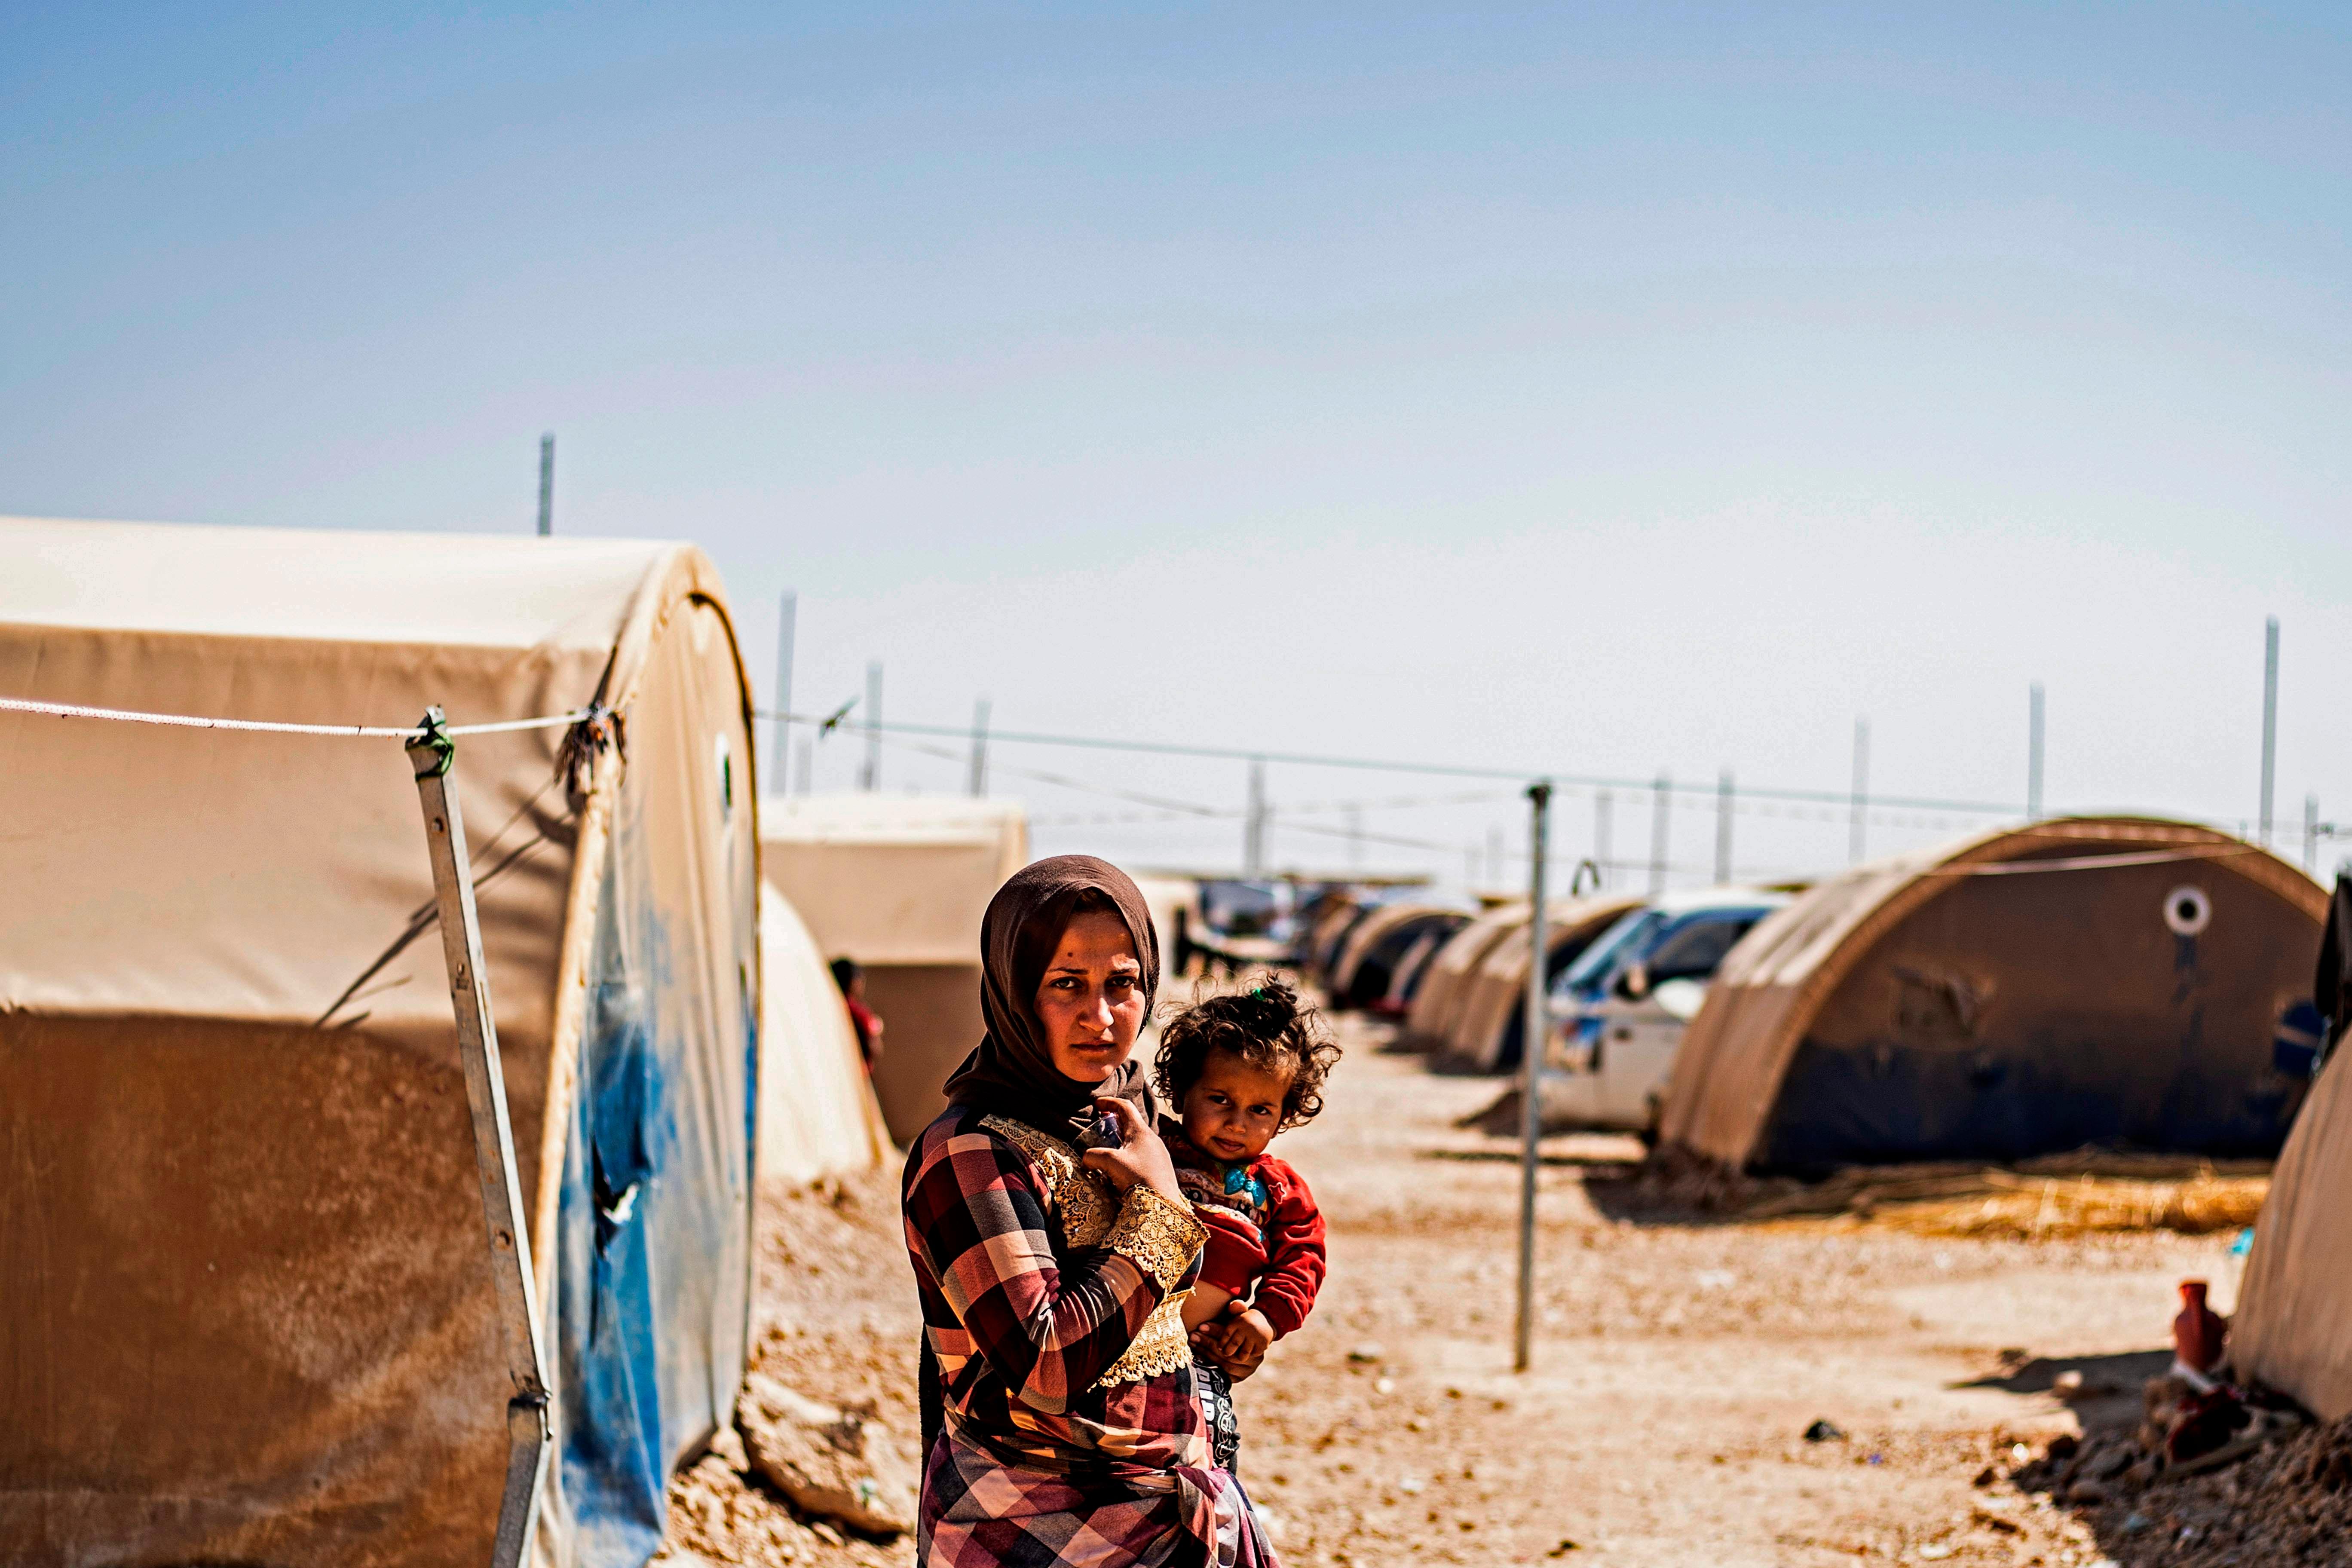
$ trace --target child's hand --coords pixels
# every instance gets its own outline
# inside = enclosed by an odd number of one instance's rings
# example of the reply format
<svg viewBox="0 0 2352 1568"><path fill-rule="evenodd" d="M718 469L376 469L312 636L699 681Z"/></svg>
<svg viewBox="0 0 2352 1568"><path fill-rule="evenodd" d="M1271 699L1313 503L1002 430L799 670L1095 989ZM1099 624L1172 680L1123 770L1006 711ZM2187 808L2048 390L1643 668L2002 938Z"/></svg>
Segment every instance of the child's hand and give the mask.
<svg viewBox="0 0 2352 1568"><path fill-rule="evenodd" d="M1210 1351L1213 1357L1234 1381L1243 1381L1259 1369L1276 1335L1270 1321L1263 1313L1236 1301L1229 1304L1224 1316L1202 1326L1202 1333L1210 1337Z"/></svg>

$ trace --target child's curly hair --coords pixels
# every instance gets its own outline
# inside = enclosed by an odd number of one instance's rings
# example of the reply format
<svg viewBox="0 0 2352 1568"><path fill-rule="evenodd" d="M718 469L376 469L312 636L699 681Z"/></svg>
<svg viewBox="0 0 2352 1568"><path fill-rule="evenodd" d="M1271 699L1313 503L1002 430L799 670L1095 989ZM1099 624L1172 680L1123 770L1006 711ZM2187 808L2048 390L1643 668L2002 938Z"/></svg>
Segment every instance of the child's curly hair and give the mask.
<svg viewBox="0 0 2352 1568"><path fill-rule="evenodd" d="M1153 1078L1160 1092L1177 1106L1201 1077L1210 1051L1225 1050L1263 1072L1295 1068L1286 1097L1280 1131L1304 1124L1324 1110L1323 1086L1341 1053L1313 1005L1304 1003L1290 984L1270 973L1262 973L1244 991L1209 997L1178 1012L1162 1026Z"/></svg>

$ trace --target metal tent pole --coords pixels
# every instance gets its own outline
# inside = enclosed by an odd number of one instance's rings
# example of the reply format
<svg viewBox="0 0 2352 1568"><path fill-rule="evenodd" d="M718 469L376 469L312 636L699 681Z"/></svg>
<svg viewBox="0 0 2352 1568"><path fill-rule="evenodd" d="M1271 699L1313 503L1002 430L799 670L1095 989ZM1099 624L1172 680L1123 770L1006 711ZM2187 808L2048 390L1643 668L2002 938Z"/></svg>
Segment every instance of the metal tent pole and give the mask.
<svg viewBox="0 0 2352 1568"><path fill-rule="evenodd" d="M1651 851L1648 894L1655 899L1664 891L1667 880L1671 820L1671 781L1669 775L1661 772L1653 786L1651 816Z"/></svg>
<svg viewBox="0 0 2352 1568"><path fill-rule="evenodd" d="M859 787L864 792L879 791L881 776L881 723L883 668L879 661L870 661L867 667L865 727L866 744Z"/></svg>
<svg viewBox="0 0 2352 1568"><path fill-rule="evenodd" d="M1549 1032L1547 968L1548 936L1546 916L1549 807L1552 787L1548 780L1530 784L1527 795L1531 804L1530 848L1530 966L1525 1009L1521 1068L1522 1142L1517 1299L1514 1369L1524 1373L1530 1366L1534 1310L1535 1209L1540 1124L1539 1076Z"/></svg>
<svg viewBox="0 0 2352 1568"><path fill-rule="evenodd" d="M543 434L541 444L537 525L537 534L542 537L551 536L552 531L552 508L555 438L553 433Z"/></svg>
<svg viewBox="0 0 2352 1568"><path fill-rule="evenodd" d="M1715 881L1717 886L1727 886L1732 879L1733 843L1733 816L1735 797L1734 777L1730 769L1724 769L1720 774L1717 797Z"/></svg>
<svg viewBox="0 0 2352 1568"><path fill-rule="evenodd" d="M2276 715L2279 661L2279 621L2274 616L2266 620L2259 834L2259 842L2267 848L2273 841L2275 766Z"/></svg>
<svg viewBox="0 0 2352 1568"><path fill-rule="evenodd" d="M1859 863L1864 858L1866 847L1866 815L1868 799L1869 721L1865 719L1857 718L1854 730L1853 779L1850 801L1850 861Z"/></svg>
<svg viewBox="0 0 2352 1568"><path fill-rule="evenodd" d="M513 1394L508 1405L509 1459L495 1541L493 1568L513 1568L527 1555L535 1529L551 1436L546 1363L528 1234L479 931L469 858L457 792L450 786L455 748L440 708L429 708L408 747L421 803L468 1103L492 1274Z"/></svg>
<svg viewBox="0 0 2352 1568"><path fill-rule="evenodd" d="M1601 789L1595 793L1593 804L1593 849L1591 860L1595 869L1595 891L1603 889L1611 884L1613 855L1612 837L1613 798L1611 790Z"/></svg>
<svg viewBox="0 0 2352 1568"><path fill-rule="evenodd" d="M2044 762L2044 689L2041 682L2033 682L2030 690L2029 769L2028 773L2027 816L2030 821L2039 821L2042 816Z"/></svg>
<svg viewBox="0 0 2352 1568"><path fill-rule="evenodd" d="M990 700L983 697L976 700L971 736L968 776L968 795L977 798L986 795L987 763L987 742L991 709Z"/></svg>
<svg viewBox="0 0 2352 1568"><path fill-rule="evenodd" d="M793 673L796 635L796 592L786 589L781 599L774 731L772 746L774 795L789 795L789 739L791 725Z"/></svg>

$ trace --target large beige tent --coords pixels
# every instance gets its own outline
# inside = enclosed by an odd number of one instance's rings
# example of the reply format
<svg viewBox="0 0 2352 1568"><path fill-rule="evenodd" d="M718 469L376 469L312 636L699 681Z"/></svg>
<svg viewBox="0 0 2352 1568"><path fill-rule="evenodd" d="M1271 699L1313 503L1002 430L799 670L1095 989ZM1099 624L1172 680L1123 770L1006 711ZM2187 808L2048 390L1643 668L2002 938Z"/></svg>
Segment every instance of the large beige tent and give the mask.
<svg viewBox="0 0 2352 1568"><path fill-rule="evenodd" d="M509 1377L417 789L399 740L241 732L1 711L0 1140L0 1536L9 1563L435 1565L488 1561L508 1453ZM744 1360L750 1279L751 1025L760 1013L749 698L716 574L698 551L670 543L0 521L0 698L275 722L406 727L435 703L458 726L610 707L618 734L555 726L460 738L455 757L554 1397L556 1454L537 1543L547 1563L635 1565L659 1542L667 1471L726 1419Z"/></svg>
<svg viewBox="0 0 2352 1568"><path fill-rule="evenodd" d="M1025 817L1017 801L872 793L772 798L762 805L761 874L793 902L827 960L847 956L865 967L868 1003L885 1023L884 1047L873 1081L890 1135L904 1144L944 1107L943 1079L978 1043L981 1033L979 936L982 918L997 888L1029 859Z"/></svg>
<svg viewBox="0 0 2352 1568"><path fill-rule="evenodd" d="M2327 1422L2352 1415L2352 1310L2347 1310L2347 1282L2352 1282L2352 1095L2343 1062L2324 1068L2286 1140L2261 1215L2231 1330L2231 1357L2237 1375L2285 1392Z"/></svg>
<svg viewBox="0 0 2352 1568"><path fill-rule="evenodd" d="M1450 938L1433 959L1407 1015L1402 1040L1422 1049L1442 1051L1448 1047L1461 1006L1475 973L1498 942L1513 929L1515 920L1524 921L1525 900L1487 909Z"/></svg>
<svg viewBox="0 0 2352 1568"><path fill-rule="evenodd" d="M1484 1072L1509 1068L1518 1058L1517 1043L1523 1035L1530 963L1528 909L1523 904L1507 922L1463 988L1446 1052L1454 1062ZM1620 918L1643 905L1641 899L1621 895L1598 895L1549 904L1547 974L1556 974Z"/></svg>
<svg viewBox="0 0 2352 1568"><path fill-rule="evenodd" d="M2275 1150L2301 1090L2272 1064L2274 1026L2307 993L2326 903L2321 889L2291 865L2225 834L2185 823L2113 817L2050 820L1858 868L1816 888L1757 926L1728 955L1682 1044L1664 1111L1662 1138L1731 1166L1803 1170L1903 1159L2021 1157L2105 1141L2231 1155Z"/></svg>
<svg viewBox="0 0 2352 1568"><path fill-rule="evenodd" d="M1402 902L1378 906L1349 931L1323 986L1335 1006L1370 1005L1387 996L1396 963L1418 939L1442 940L1470 919L1460 910L1439 905Z"/></svg>
<svg viewBox="0 0 2352 1568"><path fill-rule="evenodd" d="M806 925L780 892L763 884L761 892L761 934L765 994L761 1036L759 1171L761 1177L803 1182L827 1175L873 1169L887 1160L893 1147L864 1065L850 1018L827 965Z"/></svg>

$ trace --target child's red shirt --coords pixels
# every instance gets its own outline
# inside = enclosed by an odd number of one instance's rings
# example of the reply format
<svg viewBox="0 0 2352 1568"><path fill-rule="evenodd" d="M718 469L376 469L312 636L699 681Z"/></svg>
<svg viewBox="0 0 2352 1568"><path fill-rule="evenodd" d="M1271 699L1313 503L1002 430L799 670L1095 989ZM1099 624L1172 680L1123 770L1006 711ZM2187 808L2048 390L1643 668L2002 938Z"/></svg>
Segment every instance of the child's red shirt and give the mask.
<svg viewBox="0 0 2352 1568"><path fill-rule="evenodd" d="M1251 1297L1280 1338L1297 1331L1309 1313L1327 1271L1325 1225L1308 1185L1289 1163L1265 1153L1240 1165L1229 1165L1197 1149L1172 1121L1161 1127L1183 1191L1209 1234L1200 1279L1243 1300Z"/></svg>

